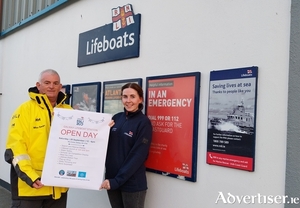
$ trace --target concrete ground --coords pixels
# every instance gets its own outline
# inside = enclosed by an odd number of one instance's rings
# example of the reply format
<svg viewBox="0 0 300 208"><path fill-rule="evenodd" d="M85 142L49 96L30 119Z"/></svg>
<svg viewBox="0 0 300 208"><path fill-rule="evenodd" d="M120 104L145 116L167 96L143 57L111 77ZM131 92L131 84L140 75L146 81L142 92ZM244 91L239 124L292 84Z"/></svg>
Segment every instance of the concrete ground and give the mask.
<svg viewBox="0 0 300 208"><path fill-rule="evenodd" d="M11 204L11 193L6 189L1 186L0 187L0 208L10 208Z"/></svg>

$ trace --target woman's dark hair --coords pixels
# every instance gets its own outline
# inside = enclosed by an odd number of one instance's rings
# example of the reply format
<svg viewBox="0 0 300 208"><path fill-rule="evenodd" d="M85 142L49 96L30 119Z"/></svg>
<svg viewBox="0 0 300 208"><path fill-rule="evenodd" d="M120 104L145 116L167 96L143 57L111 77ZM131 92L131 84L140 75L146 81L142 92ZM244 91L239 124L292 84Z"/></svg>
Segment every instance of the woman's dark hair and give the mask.
<svg viewBox="0 0 300 208"><path fill-rule="evenodd" d="M121 92L121 96L122 94L124 89L128 88L132 88L132 89L136 90L140 98L141 97L143 100L143 90L141 86L136 83L129 83L125 84L123 87L122 85Z"/></svg>

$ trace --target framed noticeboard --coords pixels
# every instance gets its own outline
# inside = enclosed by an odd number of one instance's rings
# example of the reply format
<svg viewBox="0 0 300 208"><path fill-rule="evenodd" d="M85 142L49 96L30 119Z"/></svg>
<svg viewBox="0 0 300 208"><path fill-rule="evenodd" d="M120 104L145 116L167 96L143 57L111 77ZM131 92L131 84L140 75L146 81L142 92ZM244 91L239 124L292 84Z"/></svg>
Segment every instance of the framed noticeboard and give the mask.
<svg viewBox="0 0 300 208"><path fill-rule="evenodd" d="M65 93L67 95L67 99L65 101L66 104L70 104L70 99L71 95L70 90L70 85L63 85L61 91Z"/></svg>
<svg viewBox="0 0 300 208"><path fill-rule="evenodd" d="M146 104L145 113L151 121L153 128L153 136L149 154L146 164L147 170L153 172L163 175L194 182L196 181L197 157L198 131L199 106L200 84L200 72L189 73L149 77L146 78Z"/></svg>
<svg viewBox="0 0 300 208"><path fill-rule="evenodd" d="M208 111L207 155L206 160L208 164L232 168L254 172L255 147L256 115L257 89L258 66L215 71L211 71L210 76L209 104Z"/></svg>
<svg viewBox="0 0 300 208"><path fill-rule="evenodd" d="M135 79L117 80L113 81L109 81L103 82L103 93L102 108L102 112L104 113L108 113L113 115L119 112L123 112L124 111L124 107L121 100L121 90L122 86L128 83L136 83L140 85L142 88L142 80L141 78L137 78Z"/></svg>
<svg viewBox="0 0 300 208"><path fill-rule="evenodd" d="M73 84L72 87L72 106L75 110L79 110L96 112L100 112L100 98L101 82L90 82L92 83L87 83Z"/></svg>

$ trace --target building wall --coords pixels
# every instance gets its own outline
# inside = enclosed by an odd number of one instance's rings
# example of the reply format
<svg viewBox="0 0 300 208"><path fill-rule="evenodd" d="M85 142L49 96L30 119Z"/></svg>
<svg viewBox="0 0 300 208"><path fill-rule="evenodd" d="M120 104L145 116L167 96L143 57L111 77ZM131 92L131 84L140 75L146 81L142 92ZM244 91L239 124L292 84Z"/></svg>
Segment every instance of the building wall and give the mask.
<svg viewBox="0 0 300 208"><path fill-rule="evenodd" d="M242 1L238 0L222 1L217 0L179 1L162 1L154 0L150 2L115 0L117 1L78 0L42 19L0 40L0 88L3 94L0 98L0 152L4 153L8 122L15 108L28 99L27 89L36 83L40 71L47 68L56 69L61 75L63 84L70 84L99 81L108 81L141 77L144 81L147 76L164 75L197 71L201 72L200 106L197 169L197 182L193 183L159 175L154 173L147 172L149 187L146 200L146 208L183 207L246 207L269 206L269 203L244 203L224 204L220 201L216 204L220 191L226 196L230 194L240 196L275 195L284 195L285 191L288 91L290 24L291 0L262 0ZM206 164L206 150L209 77L210 71L215 70L246 67L247 66L259 66L256 135L256 157L255 172L250 172L210 165ZM77 66L78 34L111 23L111 9L131 2L135 13L142 14L140 53L141 57L137 58L78 68ZM110 207L105 191L95 191L70 189L68 208L90 207ZM0 159L0 179L9 182L9 165ZM284 207L283 203L274 203L272 207Z"/></svg>

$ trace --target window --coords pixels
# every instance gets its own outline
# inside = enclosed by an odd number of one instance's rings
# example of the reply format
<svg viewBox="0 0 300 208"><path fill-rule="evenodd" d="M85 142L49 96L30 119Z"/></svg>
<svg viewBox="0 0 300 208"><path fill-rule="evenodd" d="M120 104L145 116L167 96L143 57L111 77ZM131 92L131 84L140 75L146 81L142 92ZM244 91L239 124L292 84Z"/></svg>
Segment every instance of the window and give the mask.
<svg viewBox="0 0 300 208"><path fill-rule="evenodd" d="M0 0L0 22L1 30L0 37L3 36L16 29L35 19L36 19L66 2L69 0Z"/></svg>

